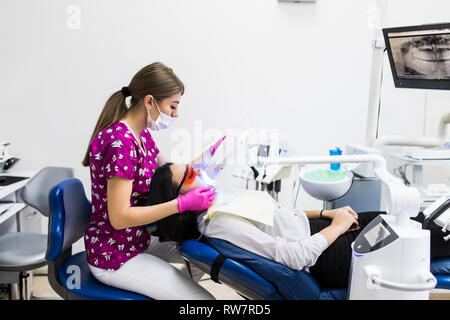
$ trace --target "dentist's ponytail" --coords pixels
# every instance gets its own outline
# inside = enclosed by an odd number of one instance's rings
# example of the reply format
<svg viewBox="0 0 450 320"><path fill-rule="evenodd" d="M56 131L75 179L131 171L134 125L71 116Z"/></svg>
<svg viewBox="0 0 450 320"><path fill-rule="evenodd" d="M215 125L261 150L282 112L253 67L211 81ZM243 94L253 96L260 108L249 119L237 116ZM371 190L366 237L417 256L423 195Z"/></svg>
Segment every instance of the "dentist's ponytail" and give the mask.
<svg viewBox="0 0 450 320"><path fill-rule="evenodd" d="M159 62L155 62L145 67L138 71L131 81L128 87L124 87L120 90L113 93L107 101L100 115L90 139L86 153L82 162L82 166L89 166L89 155L91 142L100 131L108 127L125 116L128 111L131 111L140 107L145 96L152 95L158 102L180 92L181 96L184 92L184 86L180 79L175 75L172 69ZM128 107L126 102L127 96L130 101Z"/></svg>
<svg viewBox="0 0 450 320"><path fill-rule="evenodd" d="M82 162L83 166L89 166L89 153L90 145L92 141L96 134L105 128L111 125L125 115L127 111L127 107L125 102L125 98L120 90L112 94L107 101L101 113L97 122L93 133L90 140L88 149L84 158Z"/></svg>

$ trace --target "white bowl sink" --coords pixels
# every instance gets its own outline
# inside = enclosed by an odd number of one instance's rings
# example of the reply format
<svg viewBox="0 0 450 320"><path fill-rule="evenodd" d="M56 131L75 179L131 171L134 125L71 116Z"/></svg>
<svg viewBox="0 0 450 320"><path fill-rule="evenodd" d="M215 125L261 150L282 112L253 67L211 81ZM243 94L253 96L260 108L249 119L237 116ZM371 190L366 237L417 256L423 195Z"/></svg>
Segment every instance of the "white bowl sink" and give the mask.
<svg viewBox="0 0 450 320"><path fill-rule="evenodd" d="M353 177L353 173L350 171L345 171L341 169L336 171L330 169L313 167L314 168L304 168L300 173L300 181L305 191L314 198L325 201L331 201L339 198L346 194L352 185Z"/></svg>

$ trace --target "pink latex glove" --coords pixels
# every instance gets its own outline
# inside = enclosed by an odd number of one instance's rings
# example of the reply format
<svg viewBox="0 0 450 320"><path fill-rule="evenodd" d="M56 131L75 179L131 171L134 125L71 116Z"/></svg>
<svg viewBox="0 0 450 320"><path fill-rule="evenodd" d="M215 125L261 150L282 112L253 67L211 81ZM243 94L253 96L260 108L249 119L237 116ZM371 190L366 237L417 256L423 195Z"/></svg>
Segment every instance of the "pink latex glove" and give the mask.
<svg viewBox="0 0 450 320"><path fill-rule="evenodd" d="M225 136L219 139L214 145L210 147L211 156L213 156L220 145L226 137L226 134Z"/></svg>
<svg viewBox="0 0 450 320"><path fill-rule="evenodd" d="M179 213L186 211L199 211L208 209L212 204L214 200L215 194L215 189L208 187L204 187L202 188L198 188L194 189L183 195L178 197L178 205Z"/></svg>

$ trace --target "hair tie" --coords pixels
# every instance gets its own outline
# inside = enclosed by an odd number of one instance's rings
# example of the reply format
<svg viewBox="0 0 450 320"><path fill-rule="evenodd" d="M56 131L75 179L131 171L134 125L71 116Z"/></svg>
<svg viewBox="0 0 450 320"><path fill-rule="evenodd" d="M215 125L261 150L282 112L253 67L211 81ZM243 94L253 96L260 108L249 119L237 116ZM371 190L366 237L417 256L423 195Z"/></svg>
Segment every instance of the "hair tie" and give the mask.
<svg viewBox="0 0 450 320"><path fill-rule="evenodd" d="M129 96L131 96L130 92L128 87L122 87L121 92L125 98Z"/></svg>

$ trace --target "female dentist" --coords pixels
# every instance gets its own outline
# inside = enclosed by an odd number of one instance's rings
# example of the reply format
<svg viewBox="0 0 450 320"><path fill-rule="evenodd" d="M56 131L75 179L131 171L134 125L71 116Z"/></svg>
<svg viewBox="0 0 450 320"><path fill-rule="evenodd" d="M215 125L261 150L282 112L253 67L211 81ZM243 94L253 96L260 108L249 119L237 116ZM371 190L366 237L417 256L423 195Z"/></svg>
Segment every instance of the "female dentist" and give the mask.
<svg viewBox="0 0 450 320"><path fill-rule="evenodd" d="M205 210L213 203L215 191L209 188L199 188L168 202L151 206L139 206L149 189L151 180L156 168L167 162L160 153L148 129L157 131L169 127L177 116L181 96L184 92L184 85L171 69L156 61L136 73L129 85L114 93L107 101L97 122L82 164L90 167L92 198L92 215L84 236L88 264L93 274L99 281L111 286L145 295L155 299L212 299L211 295L196 283L192 281L181 272L167 263L160 263L161 258L169 262L181 262L182 258L173 244L161 244L149 236L144 226L179 212ZM161 286L162 278L166 282ZM217 148L217 143L210 150Z"/></svg>

